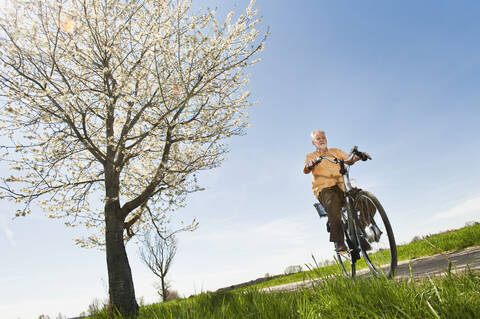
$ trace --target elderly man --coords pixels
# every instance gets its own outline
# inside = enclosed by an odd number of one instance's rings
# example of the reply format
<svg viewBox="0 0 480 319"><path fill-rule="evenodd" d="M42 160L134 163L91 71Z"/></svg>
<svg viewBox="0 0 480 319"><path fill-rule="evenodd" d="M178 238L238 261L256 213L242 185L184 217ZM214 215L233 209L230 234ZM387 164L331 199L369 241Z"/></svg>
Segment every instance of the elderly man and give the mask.
<svg viewBox="0 0 480 319"><path fill-rule="evenodd" d="M328 220L330 227L330 241L334 243L336 252L345 252L347 248L344 241L341 216L341 209L344 204L344 188L342 176L339 172L339 166L328 161L323 161L319 164L313 167L314 163L319 156L331 156L340 159L347 159L349 155L338 148L327 148L327 139L324 132L319 130L315 130L311 132L312 144L316 147L316 151L307 155L304 168L304 174L312 173L312 188L314 195L319 201L324 208L328 216ZM354 157L344 163L350 166L360 159L360 156L354 155ZM371 159L370 155L363 153L367 158Z"/></svg>

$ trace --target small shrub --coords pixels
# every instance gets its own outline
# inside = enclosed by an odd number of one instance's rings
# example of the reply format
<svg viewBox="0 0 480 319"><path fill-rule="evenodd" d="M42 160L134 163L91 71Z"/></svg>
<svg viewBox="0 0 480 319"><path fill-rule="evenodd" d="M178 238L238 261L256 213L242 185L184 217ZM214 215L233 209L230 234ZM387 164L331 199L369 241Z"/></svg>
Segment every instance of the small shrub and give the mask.
<svg viewBox="0 0 480 319"><path fill-rule="evenodd" d="M302 271L302 266L298 265L291 265L286 268L284 272L287 275L297 273L301 271Z"/></svg>
<svg viewBox="0 0 480 319"><path fill-rule="evenodd" d="M417 242L423 239L422 238L421 236L415 236L415 238L414 236L410 242L411 243Z"/></svg>
<svg viewBox="0 0 480 319"><path fill-rule="evenodd" d="M169 290L168 293L167 297L167 301L170 301L180 298L180 297L179 293L175 290Z"/></svg>
<svg viewBox="0 0 480 319"><path fill-rule="evenodd" d="M470 221L466 223L465 226L465 227L469 227L474 226L479 224L479 222L475 221Z"/></svg>

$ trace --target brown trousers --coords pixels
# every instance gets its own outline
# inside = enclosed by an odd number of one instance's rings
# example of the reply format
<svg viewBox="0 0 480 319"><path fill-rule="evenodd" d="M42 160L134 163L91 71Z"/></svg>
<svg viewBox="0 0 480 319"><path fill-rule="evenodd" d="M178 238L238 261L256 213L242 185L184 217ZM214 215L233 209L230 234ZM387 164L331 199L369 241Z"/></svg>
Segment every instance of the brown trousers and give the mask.
<svg viewBox="0 0 480 319"><path fill-rule="evenodd" d="M337 186L333 186L331 187L325 188L319 193L318 198L319 201L324 208L328 216L328 220L330 227L330 242L334 242L343 241L344 238L341 215L341 208L345 205L344 192Z"/></svg>

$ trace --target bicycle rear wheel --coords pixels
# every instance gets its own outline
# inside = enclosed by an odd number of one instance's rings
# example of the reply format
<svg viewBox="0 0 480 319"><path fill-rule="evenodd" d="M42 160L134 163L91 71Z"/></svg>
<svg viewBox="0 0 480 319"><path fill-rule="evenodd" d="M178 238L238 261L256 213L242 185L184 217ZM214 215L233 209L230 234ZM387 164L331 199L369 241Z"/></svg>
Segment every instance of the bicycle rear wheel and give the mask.
<svg viewBox="0 0 480 319"><path fill-rule="evenodd" d="M354 216L354 220L357 227L357 237L362 254L372 274L378 277L383 275L389 278L394 278L397 266L397 249L392 228L384 209L376 197L367 191L360 191L355 197L354 206L356 213Z"/></svg>

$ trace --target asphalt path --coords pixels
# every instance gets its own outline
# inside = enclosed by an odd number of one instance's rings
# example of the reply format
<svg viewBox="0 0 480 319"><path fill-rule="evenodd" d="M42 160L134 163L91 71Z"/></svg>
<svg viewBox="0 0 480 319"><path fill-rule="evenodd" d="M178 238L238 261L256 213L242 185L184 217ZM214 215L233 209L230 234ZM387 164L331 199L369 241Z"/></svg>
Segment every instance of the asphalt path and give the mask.
<svg viewBox="0 0 480 319"><path fill-rule="evenodd" d="M476 246L467 249L425 257L404 261L398 263L396 280L404 280L412 277L417 278L440 276L448 272L449 265L451 264L451 272L463 272L468 269L475 271L480 271L480 246ZM272 292L277 291L291 291L303 288L307 288L312 286L313 283L312 279L300 282L286 284L262 289L262 291ZM369 269L357 270L357 276L364 276L369 275Z"/></svg>

